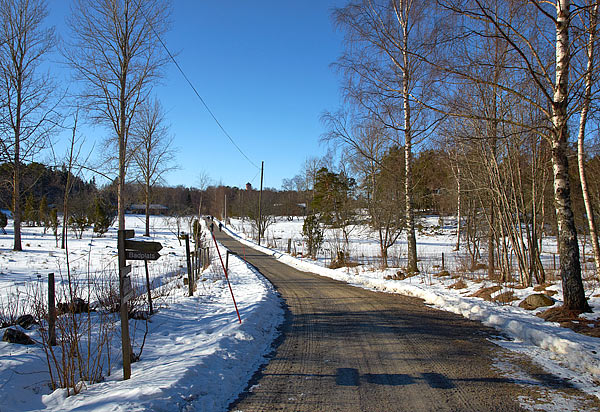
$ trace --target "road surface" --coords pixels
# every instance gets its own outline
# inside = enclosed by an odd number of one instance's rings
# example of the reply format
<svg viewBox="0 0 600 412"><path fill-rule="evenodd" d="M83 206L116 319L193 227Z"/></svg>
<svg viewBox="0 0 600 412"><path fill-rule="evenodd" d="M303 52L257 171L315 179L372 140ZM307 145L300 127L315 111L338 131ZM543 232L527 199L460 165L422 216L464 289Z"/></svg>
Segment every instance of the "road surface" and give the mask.
<svg viewBox="0 0 600 412"><path fill-rule="evenodd" d="M460 316L428 307L419 299L361 289L327 278L297 270L281 263L269 256L248 248L219 231L215 224L215 235L226 247L244 257L272 282L285 301L287 317L269 363L255 375L248 388L230 407L230 411L346 411L521 411L518 397L534 399L536 403L553 401L543 399L547 391L566 391L561 395L578 398L577 410L599 407L595 399L577 392L568 383L537 368L526 360L516 359L489 339L502 339L494 330ZM519 380L493 367L500 361L509 363L519 371Z"/></svg>

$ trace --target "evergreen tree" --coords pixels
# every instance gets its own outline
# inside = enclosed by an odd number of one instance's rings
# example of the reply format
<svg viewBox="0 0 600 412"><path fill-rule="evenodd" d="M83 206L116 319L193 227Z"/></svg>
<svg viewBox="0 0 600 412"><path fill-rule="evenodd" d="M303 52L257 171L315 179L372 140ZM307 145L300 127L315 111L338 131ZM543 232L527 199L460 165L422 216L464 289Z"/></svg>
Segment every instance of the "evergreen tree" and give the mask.
<svg viewBox="0 0 600 412"><path fill-rule="evenodd" d="M8 221L6 214L1 211L0 212L0 229L2 230L3 234L6 234L5 226L6 228Z"/></svg>
<svg viewBox="0 0 600 412"><path fill-rule="evenodd" d="M58 232L59 223L58 216L58 212L56 208L54 208L50 211L49 220L49 224L52 229L56 241L56 245L58 248L58 237L59 239Z"/></svg>
<svg viewBox="0 0 600 412"><path fill-rule="evenodd" d="M35 225L37 221L37 213L33 196L34 195L30 193L26 201L24 213L24 220L28 226L35 226Z"/></svg>
<svg viewBox="0 0 600 412"><path fill-rule="evenodd" d="M40 223L44 228L44 233L45 235L46 231L49 227L49 222L48 207L47 198L45 194L41 199L38 214L38 218Z"/></svg>
<svg viewBox="0 0 600 412"><path fill-rule="evenodd" d="M303 236L305 237L307 244L308 252L311 257L316 258L317 253L321 246L324 239L323 230L320 224L318 216L314 214L310 214L305 220L302 230Z"/></svg>
<svg viewBox="0 0 600 412"><path fill-rule="evenodd" d="M91 215L89 220L93 225L93 229L94 233L96 233L98 237L102 237L106 233L113 222L112 214L111 214L109 209L101 198L97 197L94 202L93 211Z"/></svg>
<svg viewBox="0 0 600 412"><path fill-rule="evenodd" d="M343 173L338 174L330 171L326 168L321 168L317 172L314 190L315 194L311 205L314 211L318 211L323 222L334 227L343 227L351 223L354 211L352 201L351 194L355 184L354 179L346 177Z"/></svg>

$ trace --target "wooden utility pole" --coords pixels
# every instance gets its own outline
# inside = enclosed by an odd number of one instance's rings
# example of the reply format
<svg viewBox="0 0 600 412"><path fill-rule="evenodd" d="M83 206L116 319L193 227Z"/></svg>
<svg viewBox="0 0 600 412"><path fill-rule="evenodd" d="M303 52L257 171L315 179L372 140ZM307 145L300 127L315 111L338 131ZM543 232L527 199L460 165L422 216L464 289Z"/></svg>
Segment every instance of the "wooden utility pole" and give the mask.
<svg viewBox="0 0 600 412"><path fill-rule="evenodd" d="M261 243L262 227L261 202L262 198L263 183L264 161L262 161L261 164L261 175L260 190L259 194L258 211L258 245L262 244Z"/></svg>

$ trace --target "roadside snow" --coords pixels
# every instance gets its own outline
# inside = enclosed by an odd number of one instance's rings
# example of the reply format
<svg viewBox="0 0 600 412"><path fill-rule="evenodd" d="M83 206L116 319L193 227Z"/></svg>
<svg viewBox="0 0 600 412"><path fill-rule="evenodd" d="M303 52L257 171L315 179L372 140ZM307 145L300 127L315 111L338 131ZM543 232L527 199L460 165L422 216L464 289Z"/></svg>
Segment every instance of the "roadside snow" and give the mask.
<svg viewBox="0 0 600 412"><path fill-rule="evenodd" d="M132 364L132 378L123 382L120 354L120 328L116 326L112 340L110 377L107 372L103 382L86 385L79 394L67 397L65 389L51 390L45 355L41 345L25 346L0 342L0 411L131 411L215 411L224 410L245 388L251 376L265 360L283 317L280 300L270 283L239 258L231 255L229 263L230 280L243 321L240 325L218 260L205 271L193 297L189 297L182 277L185 249L170 232L166 218L153 218L154 239L163 243L162 256L152 273L153 283L166 289L165 296L155 302L159 309L148 324L149 332L140 360ZM15 301L8 296L38 290L44 291L47 272L64 263L51 235L42 236L37 228L23 228L30 253L15 253L7 249L11 234L0 237L5 246L0 251L0 305ZM101 271L114 264L116 253L116 231L111 230L106 238L92 239L87 232L82 240L69 239L71 257L81 270ZM145 330L145 322L130 320L130 332L138 349ZM143 223L137 216L128 216L127 227L137 229L139 237ZM38 339L36 331L25 331L34 338ZM216 256L213 243L211 253Z"/></svg>

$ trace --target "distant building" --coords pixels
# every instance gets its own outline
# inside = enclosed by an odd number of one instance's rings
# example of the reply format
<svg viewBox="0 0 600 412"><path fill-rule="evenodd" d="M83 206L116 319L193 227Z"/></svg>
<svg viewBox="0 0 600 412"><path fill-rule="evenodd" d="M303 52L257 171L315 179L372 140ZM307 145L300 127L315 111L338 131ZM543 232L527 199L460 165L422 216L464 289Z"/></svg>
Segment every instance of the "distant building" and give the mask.
<svg viewBox="0 0 600 412"><path fill-rule="evenodd" d="M149 204L149 211L151 215L163 215L167 213L168 207L163 205L157 204ZM145 214L145 208L146 208L144 204L132 204L127 208L126 213L135 214Z"/></svg>
<svg viewBox="0 0 600 412"><path fill-rule="evenodd" d="M248 182L247 184L246 182L246 190L249 191L253 190L252 184Z"/></svg>

